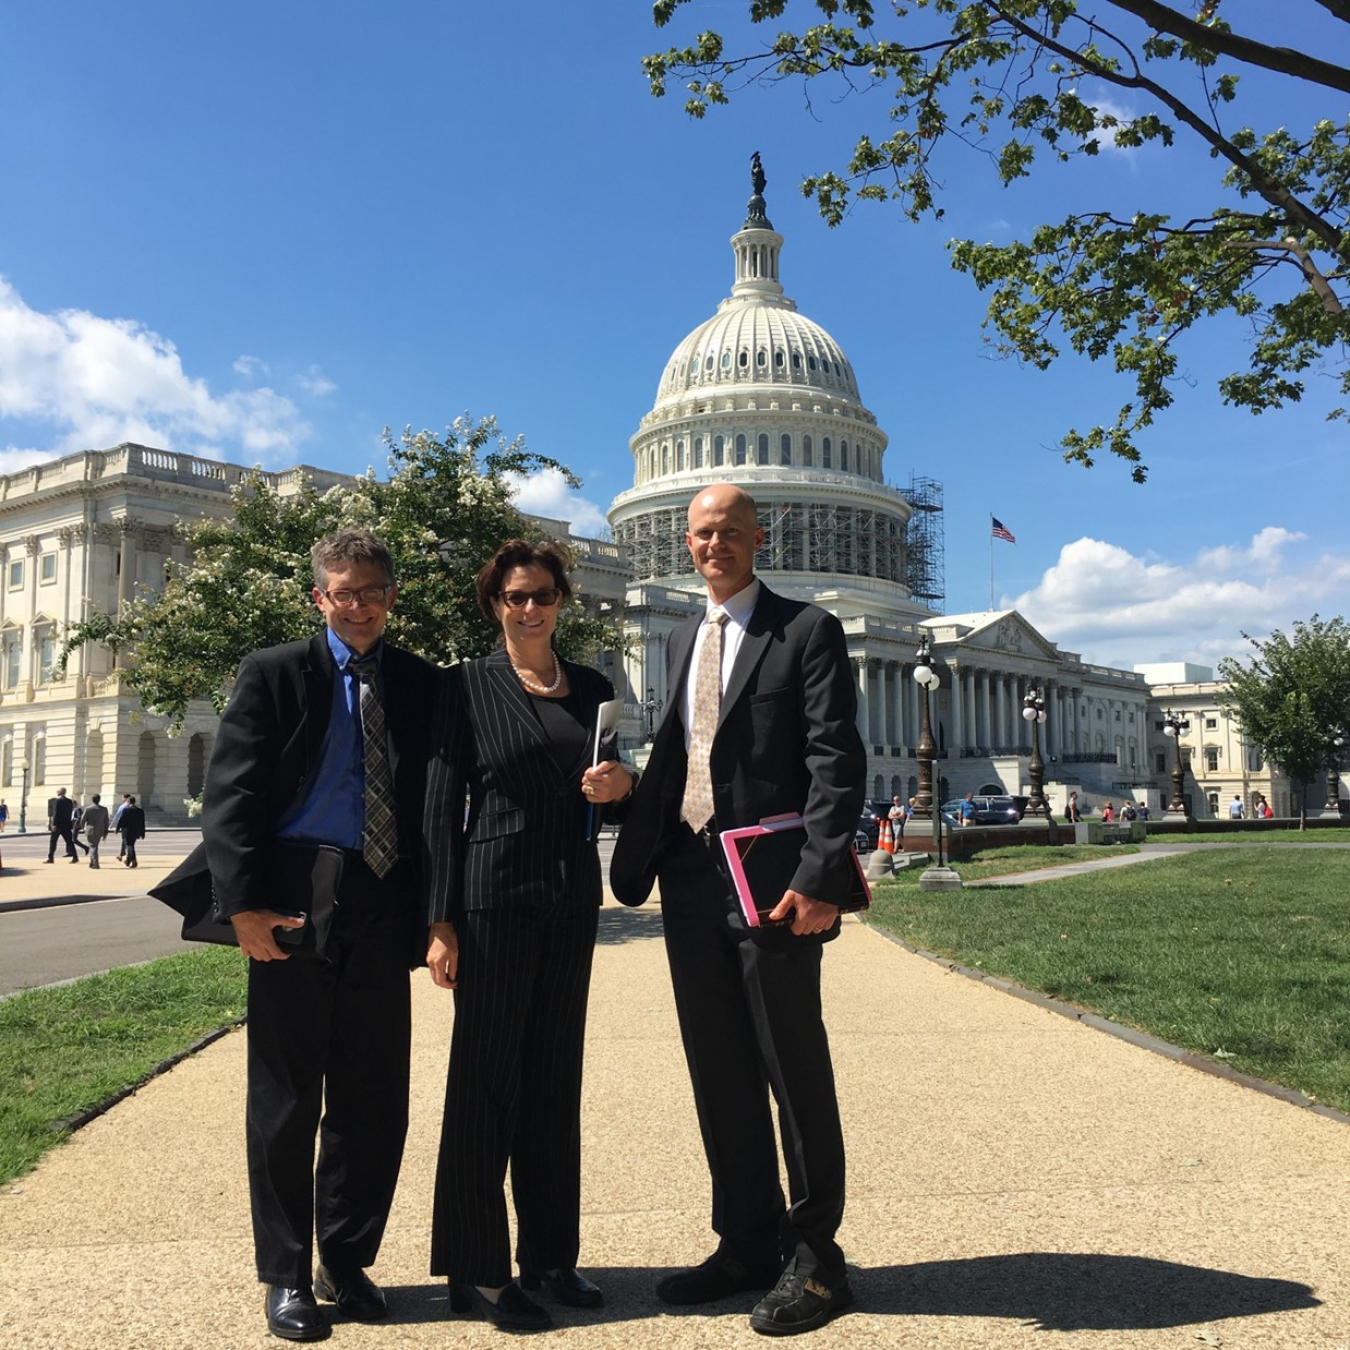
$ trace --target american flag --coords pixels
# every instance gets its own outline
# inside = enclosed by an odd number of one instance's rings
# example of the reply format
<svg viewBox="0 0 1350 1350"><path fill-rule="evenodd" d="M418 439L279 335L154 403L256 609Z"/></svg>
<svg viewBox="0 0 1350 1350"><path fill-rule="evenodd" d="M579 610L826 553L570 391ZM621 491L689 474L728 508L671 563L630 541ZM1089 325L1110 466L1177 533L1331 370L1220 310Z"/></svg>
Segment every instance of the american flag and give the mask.
<svg viewBox="0 0 1350 1350"><path fill-rule="evenodd" d="M991 516L991 520L992 536L1012 544L1017 543L1014 535L996 518Z"/></svg>

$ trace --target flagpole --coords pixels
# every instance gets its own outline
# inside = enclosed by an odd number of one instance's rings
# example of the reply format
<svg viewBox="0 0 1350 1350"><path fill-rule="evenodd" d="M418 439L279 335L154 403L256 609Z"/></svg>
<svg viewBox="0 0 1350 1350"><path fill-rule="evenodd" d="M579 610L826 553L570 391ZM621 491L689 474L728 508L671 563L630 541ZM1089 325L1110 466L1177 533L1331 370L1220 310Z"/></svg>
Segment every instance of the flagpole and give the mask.
<svg viewBox="0 0 1350 1350"><path fill-rule="evenodd" d="M995 598L994 565L994 552L993 545L994 541L993 522L994 518L990 512L989 544L990 554L990 595L989 608L991 612L994 610Z"/></svg>

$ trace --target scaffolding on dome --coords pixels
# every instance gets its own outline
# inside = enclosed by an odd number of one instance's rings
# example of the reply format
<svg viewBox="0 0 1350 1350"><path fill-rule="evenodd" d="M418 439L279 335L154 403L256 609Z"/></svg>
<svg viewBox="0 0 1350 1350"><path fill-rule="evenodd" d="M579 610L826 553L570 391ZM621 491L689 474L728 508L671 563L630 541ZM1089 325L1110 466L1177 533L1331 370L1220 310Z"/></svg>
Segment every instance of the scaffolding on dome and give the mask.
<svg viewBox="0 0 1350 1350"><path fill-rule="evenodd" d="M941 612L945 598L945 563L943 486L940 481L911 473L905 495L914 512L908 524L908 542L906 568L906 581L912 598L935 612Z"/></svg>

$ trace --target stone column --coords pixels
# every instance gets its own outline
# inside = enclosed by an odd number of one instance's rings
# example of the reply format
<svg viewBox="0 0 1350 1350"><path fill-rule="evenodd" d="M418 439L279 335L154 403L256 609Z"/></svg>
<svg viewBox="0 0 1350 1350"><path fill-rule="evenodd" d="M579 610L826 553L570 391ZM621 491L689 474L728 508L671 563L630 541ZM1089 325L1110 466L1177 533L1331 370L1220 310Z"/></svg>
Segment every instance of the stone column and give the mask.
<svg viewBox="0 0 1350 1350"><path fill-rule="evenodd" d="M1047 683L1046 692L1047 711L1046 737L1049 753L1057 760L1061 758L1062 752L1061 721L1061 709L1059 701L1057 683Z"/></svg>
<svg viewBox="0 0 1350 1350"><path fill-rule="evenodd" d="M868 664L866 657L854 657L858 687L858 704L856 722L859 733L866 744L870 755L869 720Z"/></svg>
<svg viewBox="0 0 1350 1350"><path fill-rule="evenodd" d="M996 724L992 731L990 740L992 746L1006 747L1009 743L1007 735L1007 675L1000 674L995 677L995 712Z"/></svg>
<svg viewBox="0 0 1350 1350"><path fill-rule="evenodd" d="M950 668L951 680L951 743L949 753L953 759L960 758L966 745L965 734L965 711L963 705L961 677L963 671L957 666L953 664Z"/></svg>
<svg viewBox="0 0 1350 1350"><path fill-rule="evenodd" d="M980 744L987 750L992 744L990 672L983 670L979 672L979 719Z"/></svg>

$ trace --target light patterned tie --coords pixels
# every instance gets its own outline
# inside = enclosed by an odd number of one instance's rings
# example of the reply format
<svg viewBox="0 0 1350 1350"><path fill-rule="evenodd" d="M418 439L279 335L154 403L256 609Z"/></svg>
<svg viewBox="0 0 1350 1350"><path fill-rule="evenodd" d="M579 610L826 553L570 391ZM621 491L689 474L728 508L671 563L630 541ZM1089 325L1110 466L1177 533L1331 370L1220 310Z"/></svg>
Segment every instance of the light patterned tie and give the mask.
<svg viewBox="0 0 1350 1350"><path fill-rule="evenodd" d="M364 818L363 855L370 868L382 879L392 870L398 858L398 837L384 711L376 678L376 663L373 657L351 660L349 664L359 680L364 766Z"/></svg>
<svg viewBox="0 0 1350 1350"><path fill-rule="evenodd" d="M687 778L681 813L693 832L697 833L713 818L714 808L709 758L711 746L718 724L722 691L721 664L725 611L715 608L708 613L706 630L696 669L693 723L690 732Z"/></svg>

